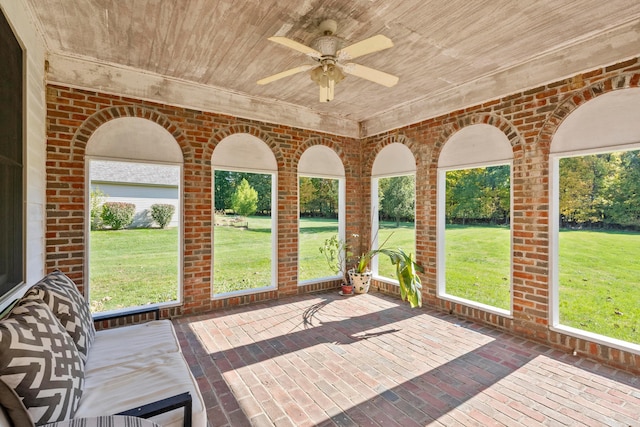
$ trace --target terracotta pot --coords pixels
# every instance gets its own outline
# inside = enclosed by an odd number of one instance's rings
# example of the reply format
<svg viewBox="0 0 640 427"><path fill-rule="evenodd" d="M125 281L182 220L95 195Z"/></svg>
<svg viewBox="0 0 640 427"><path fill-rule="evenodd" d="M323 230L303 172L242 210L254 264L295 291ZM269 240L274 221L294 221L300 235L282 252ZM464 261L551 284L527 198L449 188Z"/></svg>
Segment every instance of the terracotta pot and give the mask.
<svg viewBox="0 0 640 427"><path fill-rule="evenodd" d="M351 285L345 285L343 284L341 288L341 291L343 295L351 295L353 292L353 286Z"/></svg>
<svg viewBox="0 0 640 427"><path fill-rule="evenodd" d="M348 271L350 279L350 283L354 286L354 292L357 294L367 293L369 289L372 275L371 271L367 271L363 273L357 273L353 269Z"/></svg>

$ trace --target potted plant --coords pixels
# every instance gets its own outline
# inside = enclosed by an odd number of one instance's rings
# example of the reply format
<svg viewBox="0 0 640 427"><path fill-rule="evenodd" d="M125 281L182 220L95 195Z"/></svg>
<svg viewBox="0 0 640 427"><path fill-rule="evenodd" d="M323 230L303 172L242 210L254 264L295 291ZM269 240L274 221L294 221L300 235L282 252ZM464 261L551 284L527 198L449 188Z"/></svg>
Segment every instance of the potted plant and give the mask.
<svg viewBox="0 0 640 427"><path fill-rule="evenodd" d="M341 291L343 295L351 295L353 292L353 285L349 282L347 272L347 259L352 255L346 242L338 238L336 234L330 238L325 239L322 246L319 249L324 256L330 269L336 274L342 273L342 286Z"/></svg>
<svg viewBox="0 0 640 427"><path fill-rule="evenodd" d="M391 262L396 268L396 274L400 289L400 294L403 301L408 301L412 308L421 307L421 280L418 274L424 272L423 267L414 260L412 254L407 254L401 249L389 249L384 247L390 236L384 241L379 249L370 249L359 256L353 268L348 269L347 261L351 258L352 254L347 244L336 236L325 240L320 250L325 256L330 266L336 273L342 272L343 287L350 283L356 293L367 293L372 275L368 267L374 257L381 254L388 256ZM346 272L349 277L350 282L347 282Z"/></svg>

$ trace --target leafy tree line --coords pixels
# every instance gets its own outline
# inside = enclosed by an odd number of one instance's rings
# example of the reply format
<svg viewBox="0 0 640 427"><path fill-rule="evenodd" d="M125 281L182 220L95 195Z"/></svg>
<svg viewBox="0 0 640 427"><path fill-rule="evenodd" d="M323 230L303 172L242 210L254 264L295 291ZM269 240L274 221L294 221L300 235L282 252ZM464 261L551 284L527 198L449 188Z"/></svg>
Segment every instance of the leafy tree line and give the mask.
<svg viewBox="0 0 640 427"><path fill-rule="evenodd" d="M613 228L640 229L640 151L617 152L560 159L560 219L562 227Z"/></svg>
<svg viewBox="0 0 640 427"><path fill-rule="evenodd" d="M640 150L560 158L559 195L560 226L567 228L595 228L640 230ZM482 223L505 224L509 222L510 199L510 180L509 165L448 171L446 175L446 215L448 223Z"/></svg>
<svg viewBox="0 0 640 427"><path fill-rule="evenodd" d="M237 192L243 181L246 180L248 186L256 192L257 200L254 212L261 215L271 215L271 175L242 172L226 171L216 170L214 173L214 199L215 210L222 211L230 209L233 210L234 202L234 196ZM248 191L248 187L243 187L242 192ZM243 216L245 213L235 212ZM244 208L242 212L247 212Z"/></svg>
<svg viewBox="0 0 640 427"><path fill-rule="evenodd" d="M329 179L319 178L301 177L299 181L299 189L300 211L301 215L306 216L315 216L329 218L337 218L339 183L338 179Z"/></svg>
<svg viewBox="0 0 640 427"><path fill-rule="evenodd" d="M560 219L562 227L617 228L640 229L640 150L571 157L560 159ZM510 220L510 165L454 170L446 172L446 217L448 223L468 224L473 223L508 224ZM415 179L413 175L379 179L379 201L380 219L398 221L414 221ZM257 191L257 211L264 214L270 213L271 179L270 175L220 171L216 171L215 198L216 210L233 207L232 198L242 179L246 179L252 188ZM326 217L336 217L338 207L338 180L302 177L300 181L300 211L302 215Z"/></svg>
<svg viewBox="0 0 640 427"><path fill-rule="evenodd" d="M453 170L446 173L446 214L447 222L460 224L477 223L506 224L510 219L510 167L506 165L489 167L468 169Z"/></svg>
<svg viewBox="0 0 640 427"><path fill-rule="evenodd" d="M415 175L401 176L384 178L378 179L378 201L379 219L394 221L399 226L400 221L410 222L414 221L415 203Z"/></svg>

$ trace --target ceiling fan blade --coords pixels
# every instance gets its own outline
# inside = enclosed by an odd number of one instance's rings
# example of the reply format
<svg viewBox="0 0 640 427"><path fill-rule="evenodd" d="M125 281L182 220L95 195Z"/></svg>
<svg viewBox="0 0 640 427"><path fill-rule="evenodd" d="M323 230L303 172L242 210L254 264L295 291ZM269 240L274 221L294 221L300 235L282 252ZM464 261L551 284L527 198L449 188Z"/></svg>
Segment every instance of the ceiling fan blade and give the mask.
<svg viewBox="0 0 640 427"><path fill-rule="evenodd" d="M393 43L390 39L383 35L376 35L341 49L337 52L337 56L342 59L354 59L364 55L383 50L392 47Z"/></svg>
<svg viewBox="0 0 640 427"><path fill-rule="evenodd" d="M276 74L262 79L257 81L257 84L264 85L280 79L286 77L302 72L306 71L314 67L316 65L303 65L298 67L287 70Z"/></svg>
<svg viewBox="0 0 640 427"><path fill-rule="evenodd" d="M315 57L320 57L321 53L314 49L301 43L295 41L281 36L273 36L268 38L268 40L275 42L284 46L305 54Z"/></svg>
<svg viewBox="0 0 640 427"><path fill-rule="evenodd" d="M396 76L358 64L352 63L343 65L344 72L382 85L387 87L391 87L397 84L400 79Z"/></svg>

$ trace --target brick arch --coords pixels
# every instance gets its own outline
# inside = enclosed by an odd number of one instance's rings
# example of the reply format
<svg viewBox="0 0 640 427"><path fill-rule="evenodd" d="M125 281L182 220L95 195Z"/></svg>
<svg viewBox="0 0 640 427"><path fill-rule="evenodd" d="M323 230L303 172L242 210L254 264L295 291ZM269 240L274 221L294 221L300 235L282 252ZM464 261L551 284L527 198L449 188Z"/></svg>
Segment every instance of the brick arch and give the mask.
<svg viewBox="0 0 640 427"><path fill-rule="evenodd" d="M548 155L553 137L564 120L579 107L589 101L601 95L617 90L640 87L640 73L625 73L592 84L574 93L559 104L544 123L538 135L538 142L540 147Z"/></svg>
<svg viewBox="0 0 640 427"><path fill-rule="evenodd" d="M454 122L445 125L443 130L436 139L433 149L431 153L430 166L435 170L437 167L440 154L443 147L449 140L453 134L468 126L479 124L485 124L493 126L503 132L508 139L514 153L514 159L520 156L522 152L523 140L516 127L509 121L503 117L493 114L475 114L462 117Z"/></svg>
<svg viewBox="0 0 640 427"><path fill-rule="evenodd" d="M93 114L84 121L74 134L71 144L72 157L79 156L84 157L86 150L86 146L94 132L103 124L107 122L118 118L129 117L141 118L149 120L161 126L171 134L180 147L183 153L183 157L186 157L188 146L185 135L168 117L153 110L138 106L116 106L101 110Z"/></svg>
<svg viewBox="0 0 640 427"><path fill-rule="evenodd" d="M373 164L378 154L387 146L394 143L399 143L408 147L412 153L416 162L416 167L418 163L421 146L415 141L403 134L394 134L392 135L387 135L376 144L375 148L370 150L365 150L363 165L363 173L369 176L371 175Z"/></svg>
<svg viewBox="0 0 640 427"><path fill-rule="evenodd" d="M333 139L320 136L314 136L307 139L298 145L291 160L293 170L297 171L300 159L306 150L317 145L322 145L331 149L338 155L345 169L345 175L347 176L353 172L345 158L345 154L341 144L337 141Z"/></svg>
<svg viewBox="0 0 640 427"><path fill-rule="evenodd" d="M68 143L69 160L65 160L66 167L69 171L68 175L58 181L47 177L47 189L53 191L57 196L47 194L47 206L46 217L51 231L46 239L47 252L46 257L46 269L64 268L76 283L81 291L85 292L84 257L77 255L86 251L86 237L84 229L86 223L85 168L85 157L87 144L94 133L102 124L118 118L127 117L135 117L150 120L166 129L178 143L184 154L187 143L182 131L165 116L150 109L134 106L114 106L96 112L83 121L73 133ZM60 239L65 239L70 243L64 249L60 248ZM73 227L67 224L73 222Z"/></svg>
<svg viewBox="0 0 640 427"><path fill-rule="evenodd" d="M203 158L210 161L214 151L218 144L227 137L236 134L249 134L263 141L270 148L276 159L279 171L285 166L285 159L281 150L279 150L277 142L267 133L263 131L258 127L250 125L236 124L220 130L213 134L205 148L203 155Z"/></svg>

